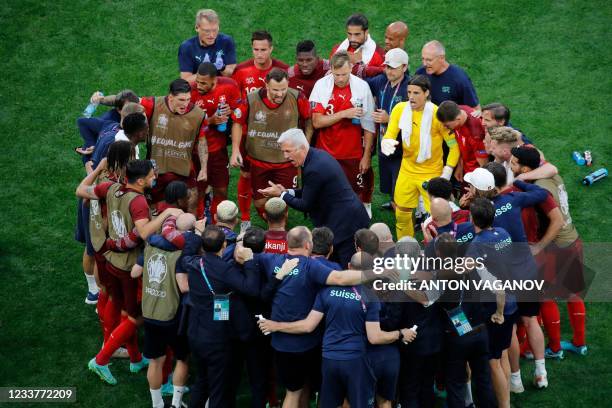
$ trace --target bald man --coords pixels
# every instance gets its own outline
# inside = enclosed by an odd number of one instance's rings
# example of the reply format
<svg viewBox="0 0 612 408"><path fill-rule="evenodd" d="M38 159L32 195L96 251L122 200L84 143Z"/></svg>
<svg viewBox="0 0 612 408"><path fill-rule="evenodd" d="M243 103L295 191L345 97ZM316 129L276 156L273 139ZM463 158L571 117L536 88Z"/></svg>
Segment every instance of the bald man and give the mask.
<svg viewBox="0 0 612 408"><path fill-rule="evenodd" d="M425 75L429 78L431 85L431 99L434 104L439 105L446 100L451 100L460 105L466 105L472 107L475 111L480 112L480 106L476 91L469 77L465 71L456 65L450 64L446 59L446 53L445 48L441 42L434 40L425 44L422 49L422 61L423 65L416 71L417 75Z"/></svg>
<svg viewBox="0 0 612 408"><path fill-rule="evenodd" d="M370 226L370 231L374 232L378 238L379 242L379 255L383 255L390 249L395 247L392 234L390 228L384 223L376 223Z"/></svg>
<svg viewBox="0 0 612 408"><path fill-rule="evenodd" d="M385 53L394 48L404 49L406 40L409 34L409 29L406 23L401 21L397 21L392 23L387 27L385 31L384 46Z"/></svg>

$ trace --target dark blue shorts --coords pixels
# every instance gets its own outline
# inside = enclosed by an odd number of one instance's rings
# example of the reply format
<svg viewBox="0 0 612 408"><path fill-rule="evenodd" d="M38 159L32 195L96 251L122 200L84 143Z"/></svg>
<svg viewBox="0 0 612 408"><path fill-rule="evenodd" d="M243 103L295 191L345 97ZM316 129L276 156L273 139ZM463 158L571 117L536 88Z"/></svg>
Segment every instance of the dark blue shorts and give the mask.
<svg viewBox="0 0 612 408"><path fill-rule="evenodd" d="M376 380L376 395L390 401L394 401L396 397L397 385L400 368L400 359L399 350L393 346L389 347L385 346L380 346L385 348L384 352L378 352L368 353L368 358Z"/></svg>
<svg viewBox="0 0 612 408"><path fill-rule="evenodd" d="M91 240L89 228L89 220L90 212L89 205L84 205L82 199L79 199L77 206L77 225L75 231L75 240L86 244L87 252L88 256L94 256L95 251L92 245Z"/></svg>
<svg viewBox="0 0 612 408"><path fill-rule="evenodd" d="M323 358L322 363L321 405L321 408L335 408L342 405L345 398L349 401L351 408L368 408L374 406L375 398L375 378L372 370L366 355L356 359L348 360L332 360Z"/></svg>
<svg viewBox="0 0 612 408"><path fill-rule="evenodd" d="M504 323L500 324L493 323L489 320L486 325L487 327L489 342L489 359L500 359L503 351L509 348L511 343L512 338L513 326L518 316L515 312L513 315L504 315Z"/></svg>
<svg viewBox="0 0 612 408"><path fill-rule="evenodd" d="M401 164L402 157L401 156L397 158L392 157L390 158L380 154L378 155L379 161L379 178L380 192L386 194L390 194L392 198L393 195Z"/></svg>

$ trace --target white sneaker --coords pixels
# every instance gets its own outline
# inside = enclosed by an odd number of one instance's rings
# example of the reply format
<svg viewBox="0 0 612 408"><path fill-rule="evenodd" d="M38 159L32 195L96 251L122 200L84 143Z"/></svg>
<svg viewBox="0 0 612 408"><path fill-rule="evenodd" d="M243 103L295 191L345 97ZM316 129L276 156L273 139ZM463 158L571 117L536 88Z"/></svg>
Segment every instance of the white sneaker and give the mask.
<svg viewBox="0 0 612 408"><path fill-rule="evenodd" d="M114 358L120 358L125 359L129 358L129 354L126 348L124 347L120 347L113 353L111 357Z"/></svg>
<svg viewBox="0 0 612 408"><path fill-rule="evenodd" d="M240 227L240 234L241 234L245 233L247 229L251 227L251 221L242 221Z"/></svg>
<svg viewBox="0 0 612 408"><path fill-rule="evenodd" d="M539 389L543 389L548 387L547 373L542 374L544 375L534 375L534 385Z"/></svg>
<svg viewBox="0 0 612 408"><path fill-rule="evenodd" d="M524 392L525 391L522 381L517 383L510 381L510 392L512 393L519 394Z"/></svg>

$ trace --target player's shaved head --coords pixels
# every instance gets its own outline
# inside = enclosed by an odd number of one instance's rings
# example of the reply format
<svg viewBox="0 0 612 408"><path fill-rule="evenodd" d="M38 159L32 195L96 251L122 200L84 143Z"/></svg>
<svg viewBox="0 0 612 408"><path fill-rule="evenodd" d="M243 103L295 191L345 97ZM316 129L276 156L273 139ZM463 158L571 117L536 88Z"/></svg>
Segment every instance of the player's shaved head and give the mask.
<svg viewBox="0 0 612 408"><path fill-rule="evenodd" d="M397 21L392 23L386 28L385 35L385 51L395 48L399 48L403 49L405 45L405 41L409 34L409 30L407 24L401 21Z"/></svg>
<svg viewBox="0 0 612 408"><path fill-rule="evenodd" d="M193 214L189 213L183 213L178 216L176 222L176 228L180 231L188 231L193 229L196 221L196 217Z"/></svg>
<svg viewBox="0 0 612 408"><path fill-rule="evenodd" d="M452 210L448 201L444 199L440 198L434 198L431 202L430 206L431 214L433 221L439 226L443 226L449 224L452 220Z"/></svg>
<svg viewBox="0 0 612 408"><path fill-rule="evenodd" d="M370 226L370 230L375 233L381 243L386 242L393 242L393 237L389 227L384 223L376 223Z"/></svg>

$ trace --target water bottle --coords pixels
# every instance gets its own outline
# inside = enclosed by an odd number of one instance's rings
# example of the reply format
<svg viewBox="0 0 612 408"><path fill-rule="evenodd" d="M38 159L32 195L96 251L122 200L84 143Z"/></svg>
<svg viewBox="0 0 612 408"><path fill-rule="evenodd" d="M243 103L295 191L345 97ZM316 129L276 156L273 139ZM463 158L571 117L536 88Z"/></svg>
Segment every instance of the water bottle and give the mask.
<svg viewBox="0 0 612 408"><path fill-rule="evenodd" d="M586 165L585 164L585 160L581 153L577 151L573 151L575 152L572 152L572 159L580 166Z"/></svg>
<svg viewBox="0 0 612 408"><path fill-rule="evenodd" d="M584 152L584 154L585 162L586 166L592 166L592 156L591 151L588 150Z"/></svg>
<svg viewBox="0 0 612 408"><path fill-rule="evenodd" d="M223 95L219 97L219 102L218 106L217 115L220 115L221 109L225 106L226 102L226 98L225 95ZM222 133L226 131L227 127L227 122L225 122L217 125L217 130Z"/></svg>
<svg viewBox="0 0 612 408"><path fill-rule="evenodd" d="M355 98L354 103L355 104L353 104L355 108L361 108L363 107L363 103L361 99L362 98ZM357 125L361 125L360 118L353 118L352 120L352 124Z"/></svg>
<svg viewBox="0 0 612 408"><path fill-rule="evenodd" d="M588 175L583 179L582 184L589 186L598 181L608 176L608 170L604 168L602 168Z"/></svg>
<svg viewBox="0 0 612 408"><path fill-rule="evenodd" d="M87 106L83 112L83 117L90 118L92 117L96 110L98 105L98 103L94 103L90 102ZM100 96L104 96L104 94L100 92Z"/></svg>

